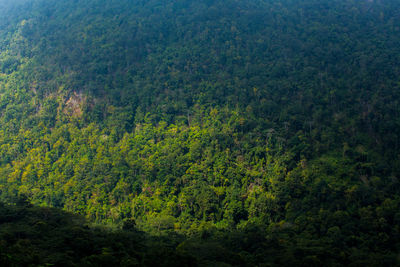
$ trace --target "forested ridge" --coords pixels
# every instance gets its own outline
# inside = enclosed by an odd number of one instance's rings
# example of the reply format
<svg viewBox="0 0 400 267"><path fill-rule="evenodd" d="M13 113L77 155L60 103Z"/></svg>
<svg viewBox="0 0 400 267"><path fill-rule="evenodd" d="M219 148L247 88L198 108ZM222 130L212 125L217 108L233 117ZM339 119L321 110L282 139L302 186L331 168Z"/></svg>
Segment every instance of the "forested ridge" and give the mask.
<svg viewBox="0 0 400 267"><path fill-rule="evenodd" d="M0 0L0 200L7 204L0 206L0 255L2 262L11 265L91 265L108 264L129 266L158 264L151 259L160 258L159 265L248 266L399 266L400 252L400 2L395 0L197 0L22 0L14 1ZM31 221L49 221L62 236L68 236L68 227L81 229L92 244L102 244L76 258L52 248L45 243L56 242L58 246L67 239L35 241L38 232L49 229L41 225L31 230ZM26 227L29 234L5 233L12 222ZM20 242L31 245L29 261L21 261ZM113 246L116 236L121 239L123 258ZM61 226L75 216L70 213L80 214L78 222ZM90 228L91 223L115 230ZM79 243L70 246L71 251L79 251Z"/></svg>

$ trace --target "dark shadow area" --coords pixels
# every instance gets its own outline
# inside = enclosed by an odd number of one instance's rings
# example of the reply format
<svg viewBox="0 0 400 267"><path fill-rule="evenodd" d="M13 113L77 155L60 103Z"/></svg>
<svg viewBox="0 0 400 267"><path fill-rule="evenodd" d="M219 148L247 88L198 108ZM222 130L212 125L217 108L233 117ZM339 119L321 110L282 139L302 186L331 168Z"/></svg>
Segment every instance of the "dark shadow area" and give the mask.
<svg viewBox="0 0 400 267"><path fill-rule="evenodd" d="M7 266L397 266L399 262L395 251L396 242L392 243L394 247L383 247L378 244L374 248L365 243L359 243L361 237L367 238L368 233L359 232L352 236L343 237L338 229L331 228L326 236L309 235L309 230L300 231L289 223L267 227L249 226L242 230L220 231L215 229L201 230L191 236L184 237L172 232L161 237L156 237L137 230L133 221L129 221L120 229L112 229L101 227L91 227L83 217L54 208L36 207L22 199L16 205L0 204L0 266Z"/></svg>
<svg viewBox="0 0 400 267"><path fill-rule="evenodd" d="M143 232L138 231L133 228L129 230L113 230L96 227L89 227L84 218L55 208L41 207L35 207L24 201L21 201L15 205L0 204L0 266L7 266L195 266L195 260L191 257L176 253L173 245L174 241L170 240L168 244L162 240L150 237Z"/></svg>

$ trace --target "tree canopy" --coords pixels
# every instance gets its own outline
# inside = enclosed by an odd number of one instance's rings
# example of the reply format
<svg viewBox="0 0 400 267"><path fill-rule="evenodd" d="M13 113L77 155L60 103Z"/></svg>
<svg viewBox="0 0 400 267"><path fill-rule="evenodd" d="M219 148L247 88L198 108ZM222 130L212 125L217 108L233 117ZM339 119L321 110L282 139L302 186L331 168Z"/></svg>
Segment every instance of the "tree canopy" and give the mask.
<svg viewBox="0 0 400 267"><path fill-rule="evenodd" d="M32 211L49 210L51 216L60 216L50 207L81 215L91 223L112 225L128 235L126 245L137 237L129 236L129 228L169 241L158 245L168 265L177 256L184 263L242 265L305 265L399 265L400 185L400 28L400 1L294 0L167 0L58 0L23 0L11 2L0 0L0 201L11 203L24 196L35 206ZM32 264L57 264L57 261L40 262L32 257ZM142 265L144 257L131 256ZM9 241L3 234L0 248ZM12 206L2 207L10 212ZM12 255L7 251L0 256Z"/></svg>

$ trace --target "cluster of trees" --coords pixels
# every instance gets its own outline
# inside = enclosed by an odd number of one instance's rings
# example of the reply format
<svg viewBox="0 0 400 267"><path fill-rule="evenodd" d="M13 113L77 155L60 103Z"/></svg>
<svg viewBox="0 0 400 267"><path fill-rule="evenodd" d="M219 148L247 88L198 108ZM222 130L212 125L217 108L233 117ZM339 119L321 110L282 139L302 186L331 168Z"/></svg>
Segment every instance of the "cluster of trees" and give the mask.
<svg viewBox="0 0 400 267"><path fill-rule="evenodd" d="M0 263L4 266L135 266L196 266L195 259L184 253L178 253L161 239L151 238L142 232L138 232L127 223L123 230L114 230L102 227L89 227L87 223L82 217L53 208L43 207L33 207L23 197L16 201L18 205L10 205L0 204Z"/></svg>
<svg viewBox="0 0 400 267"><path fill-rule="evenodd" d="M171 241L163 245L184 258L190 253L199 264L218 262L235 265L279 264L289 265L332 264L398 264L400 209L400 122L400 67L400 22L398 1L288 0L271 1L183 0L177 1L79 0L75 1L23 0L7 3L0 0L0 37L0 199L8 202L25 195L33 205L55 207L84 216L92 222L123 227L135 221L135 228Z"/></svg>

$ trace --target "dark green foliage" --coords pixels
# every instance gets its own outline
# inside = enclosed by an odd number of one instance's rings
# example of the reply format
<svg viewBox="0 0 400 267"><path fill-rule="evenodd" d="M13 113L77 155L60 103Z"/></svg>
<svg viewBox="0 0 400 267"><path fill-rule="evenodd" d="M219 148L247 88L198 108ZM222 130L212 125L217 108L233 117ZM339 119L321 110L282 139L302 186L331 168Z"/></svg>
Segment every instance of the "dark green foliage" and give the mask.
<svg viewBox="0 0 400 267"><path fill-rule="evenodd" d="M177 266L196 266L193 258L186 256L182 253L178 254L161 240L149 237L133 228L128 231L113 230L104 228L89 227L83 218L52 208L39 208L21 203L15 206L0 204L0 260L3 266L172 266L171 262L175 261ZM156 250L153 244L157 244L162 250ZM158 258L154 258L156 253Z"/></svg>
<svg viewBox="0 0 400 267"><path fill-rule="evenodd" d="M169 251L176 251L184 264L194 264L188 254L193 255L199 265L246 265L331 266L399 265L400 182L400 66L400 1L292 0L261 1L207 0L134 1L86 0L68 1L34 0L0 1L0 199L11 203L24 194L33 205L55 207L79 214L96 223L109 224L125 229L126 238L135 238L137 228L158 237L151 245L155 250L144 256L115 260L117 249L109 247L64 259L94 265L153 264L152 260L164 257L166 265L174 265L175 255L167 256ZM26 263L42 264L42 244L62 242L48 239L36 248ZM103 237L105 242L115 236Z"/></svg>

